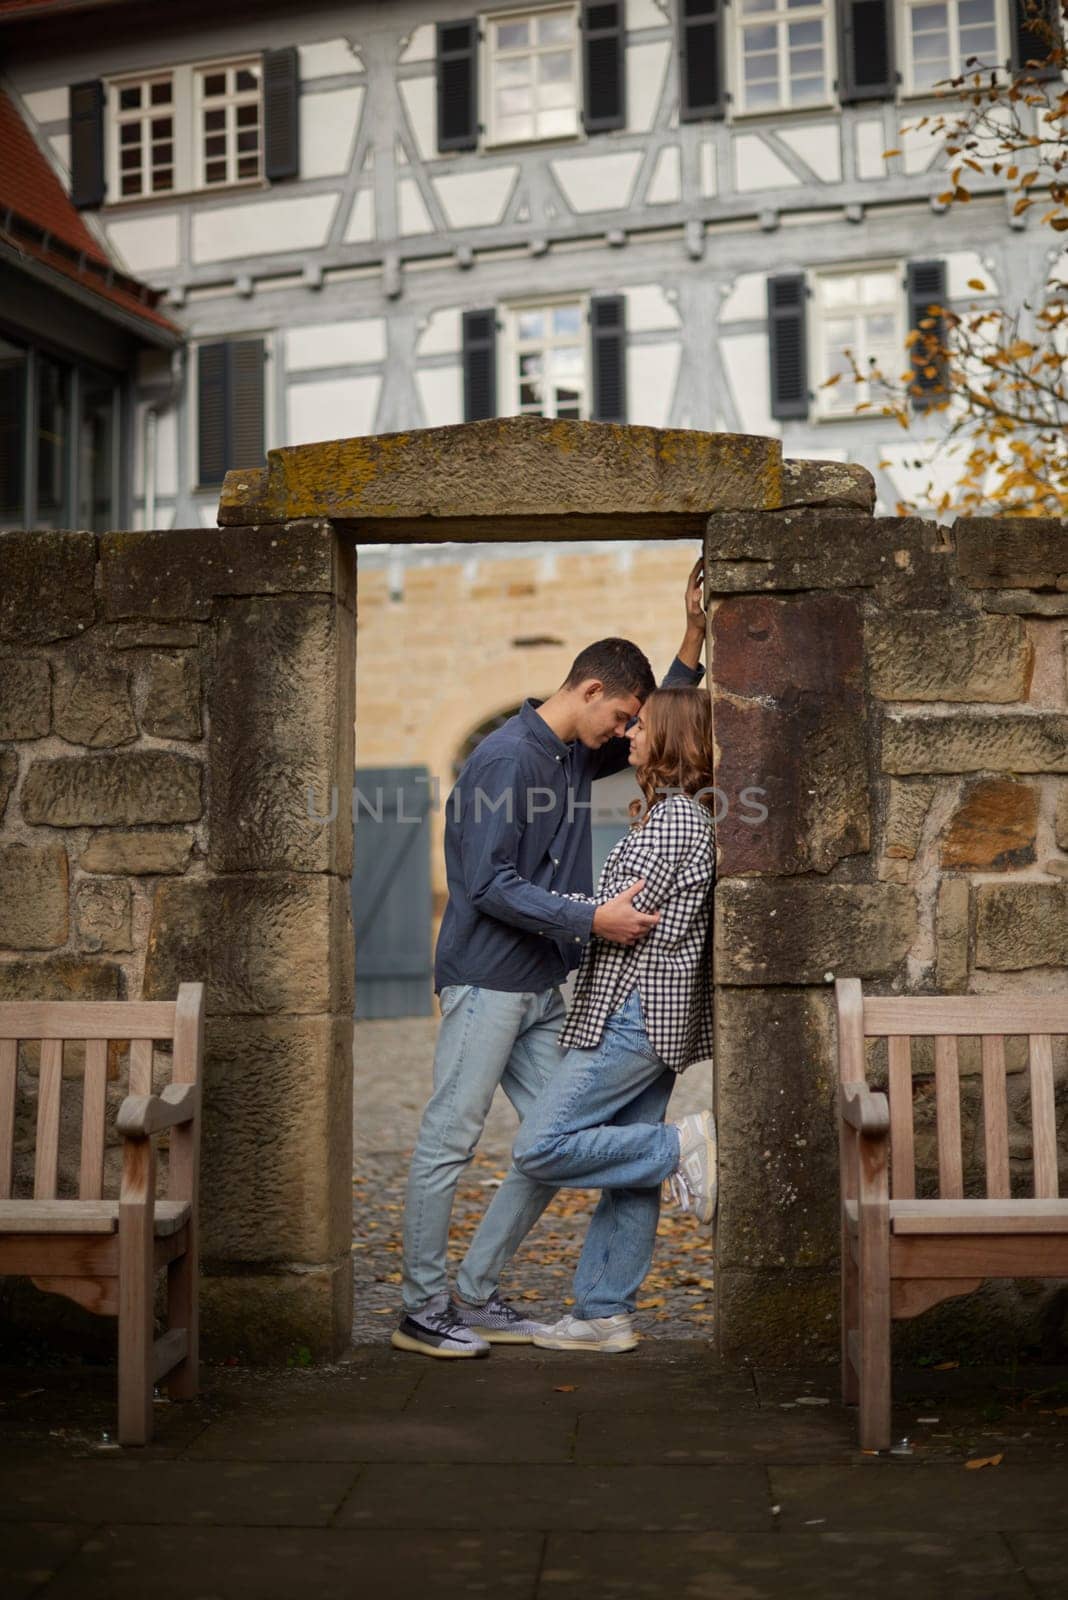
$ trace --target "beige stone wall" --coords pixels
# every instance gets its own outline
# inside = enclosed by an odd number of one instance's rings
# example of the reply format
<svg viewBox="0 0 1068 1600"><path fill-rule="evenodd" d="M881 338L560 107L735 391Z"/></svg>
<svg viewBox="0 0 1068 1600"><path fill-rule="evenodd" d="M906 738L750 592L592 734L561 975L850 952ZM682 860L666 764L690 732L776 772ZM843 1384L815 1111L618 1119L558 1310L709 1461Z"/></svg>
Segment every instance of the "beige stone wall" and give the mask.
<svg viewBox="0 0 1068 1600"><path fill-rule="evenodd" d="M324 1355L347 1345L351 1305L350 1210L352 944L348 886L352 844L350 811L342 804L335 826L323 828L307 815L306 786L323 812L332 784L347 796L353 760L355 578L353 554L326 523L298 523L270 530L184 530L148 534L7 533L0 542L0 999L173 998L181 980L207 981L207 1013L202 1175L203 1324L208 1349L281 1358L303 1344ZM33 1049L24 1051L19 1081L16 1193L32 1192L36 1065ZM76 1194L81 1092L78 1049L67 1047L61 1192ZM70 1322L69 1308L5 1281L6 1321ZM125 1090L125 1060L113 1050L112 1108ZM110 1139L109 1192L117 1194L117 1142Z"/></svg>

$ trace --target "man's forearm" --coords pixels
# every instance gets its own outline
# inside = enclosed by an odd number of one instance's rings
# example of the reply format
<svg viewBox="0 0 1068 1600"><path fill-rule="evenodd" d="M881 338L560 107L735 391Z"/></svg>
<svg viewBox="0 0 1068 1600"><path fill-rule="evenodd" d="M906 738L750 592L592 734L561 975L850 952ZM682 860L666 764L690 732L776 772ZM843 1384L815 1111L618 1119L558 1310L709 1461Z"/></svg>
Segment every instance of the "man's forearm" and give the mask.
<svg viewBox="0 0 1068 1600"><path fill-rule="evenodd" d="M705 633L703 627L692 627L688 626L684 635L683 641L677 653L679 659L686 667L694 668L698 667L705 642Z"/></svg>

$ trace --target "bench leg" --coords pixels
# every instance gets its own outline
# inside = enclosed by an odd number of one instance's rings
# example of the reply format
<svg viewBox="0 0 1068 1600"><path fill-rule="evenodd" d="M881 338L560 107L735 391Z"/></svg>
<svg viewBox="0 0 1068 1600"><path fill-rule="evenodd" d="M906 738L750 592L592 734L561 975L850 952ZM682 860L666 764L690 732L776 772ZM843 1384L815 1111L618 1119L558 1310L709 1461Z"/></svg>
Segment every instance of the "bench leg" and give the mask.
<svg viewBox="0 0 1068 1600"><path fill-rule="evenodd" d="M887 1450L891 1442L891 1328L889 1266L888 1251L875 1247L866 1250L862 1239L858 1277L859 1301L859 1321L857 1345L859 1352L859 1443L862 1450Z"/></svg>
<svg viewBox="0 0 1068 1600"><path fill-rule="evenodd" d="M199 1312L199 1295L198 1246L195 1218L189 1222L187 1250L168 1265L167 1294L167 1329L185 1328L188 1336L187 1356L174 1368L166 1380L171 1399L191 1399L197 1396L199 1385L198 1324Z"/></svg>
<svg viewBox="0 0 1068 1600"><path fill-rule="evenodd" d="M150 1138L126 1140L119 1218L119 1308L118 1437L120 1445L143 1445L151 1439L153 1423L154 1342L153 1299L154 1272L153 1204L155 1164Z"/></svg>
<svg viewBox="0 0 1068 1600"><path fill-rule="evenodd" d="M850 1335L858 1332L859 1285L857 1264L854 1257L851 1237L847 1229L843 1226L841 1239L842 1261L841 1307L841 1383L843 1404L857 1404L859 1397L859 1380L850 1349Z"/></svg>

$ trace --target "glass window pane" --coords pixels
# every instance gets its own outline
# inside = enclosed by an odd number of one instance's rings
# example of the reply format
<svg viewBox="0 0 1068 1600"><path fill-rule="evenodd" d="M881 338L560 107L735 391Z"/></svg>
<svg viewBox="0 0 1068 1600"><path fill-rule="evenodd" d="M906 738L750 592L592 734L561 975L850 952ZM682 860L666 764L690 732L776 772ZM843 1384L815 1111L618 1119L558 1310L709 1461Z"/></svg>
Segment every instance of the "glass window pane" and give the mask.
<svg viewBox="0 0 1068 1600"><path fill-rule="evenodd" d="M580 395L576 390L563 388L556 391L556 397L555 414L557 418L578 420L581 416L580 405Z"/></svg>
<svg viewBox="0 0 1068 1600"><path fill-rule="evenodd" d="M992 25L994 20L993 0L960 0L958 8L958 17L962 27L977 25Z"/></svg>
<svg viewBox="0 0 1068 1600"><path fill-rule="evenodd" d="M762 26L758 27L747 27L744 31L744 51L746 58L757 53L773 51L777 50L777 29L773 26Z"/></svg>
<svg viewBox="0 0 1068 1600"><path fill-rule="evenodd" d="M540 405L540 383L520 383L520 405L524 407Z"/></svg>
<svg viewBox="0 0 1068 1600"><path fill-rule="evenodd" d="M224 129L225 125L226 113L224 109L219 108L205 111L204 116L204 127L206 131L214 131Z"/></svg>
<svg viewBox="0 0 1068 1600"><path fill-rule="evenodd" d="M790 24L788 30L789 42L792 47L799 47L809 45L822 46L823 33L822 24L818 19Z"/></svg>
<svg viewBox="0 0 1068 1600"><path fill-rule="evenodd" d="M241 152L257 151L258 147L258 132L254 129L247 131L239 132L237 140L237 149Z"/></svg>
<svg viewBox="0 0 1068 1600"><path fill-rule="evenodd" d="M581 311L579 306L575 305L555 307L553 311L553 332L557 335L579 334L581 330Z"/></svg>
<svg viewBox="0 0 1068 1600"><path fill-rule="evenodd" d="M541 339L544 335L544 313L536 310L528 310L519 313L517 321L517 331L519 339Z"/></svg>
<svg viewBox="0 0 1068 1600"><path fill-rule="evenodd" d="M531 88L506 88L498 91L497 100L498 109L501 116L518 116L530 112L533 108L533 93Z"/></svg>
<svg viewBox="0 0 1068 1600"><path fill-rule="evenodd" d="M139 147L128 147L121 150L121 168L125 171L139 169L141 162L141 153Z"/></svg>
<svg viewBox="0 0 1068 1600"><path fill-rule="evenodd" d="M238 178L256 178L259 174L259 160L258 155L240 157L238 163Z"/></svg>
<svg viewBox="0 0 1068 1600"><path fill-rule="evenodd" d="M239 127L255 126L259 119L259 108L257 104L251 104L237 107L237 123Z"/></svg>
<svg viewBox="0 0 1068 1600"><path fill-rule="evenodd" d="M205 153L207 157L223 157L226 153L226 140L225 135L212 135L205 139Z"/></svg>
<svg viewBox="0 0 1068 1600"><path fill-rule="evenodd" d="M572 75L572 58L570 53L551 52L538 57L538 71L539 81L543 83L554 83L565 82L570 83Z"/></svg>
<svg viewBox="0 0 1068 1600"><path fill-rule="evenodd" d="M139 144L141 137L141 127L140 122L132 122L121 125L120 130L120 143L124 145Z"/></svg>
<svg viewBox="0 0 1068 1600"><path fill-rule="evenodd" d="M151 85L150 96L151 105L156 106L170 104L171 100L172 86L170 80L156 82Z"/></svg>
<svg viewBox="0 0 1068 1600"><path fill-rule="evenodd" d="M214 96L225 95L227 87L226 72L206 74L203 79L205 96Z"/></svg>
<svg viewBox="0 0 1068 1600"><path fill-rule="evenodd" d="M517 142L531 139L534 135L534 119L532 115L524 115L512 117L502 117L498 119L496 130L496 137L502 142Z"/></svg>
<svg viewBox="0 0 1068 1600"><path fill-rule="evenodd" d="M557 13L538 17L538 41L541 45L570 42L573 36L573 22L571 16L565 13Z"/></svg>
<svg viewBox="0 0 1068 1600"><path fill-rule="evenodd" d="M21 347L0 338L0 525L19 527L25 524L24 445L26 374L26 353Z"/></svg>
<svg viewBox="0 0 1068 1600"><path fill-rule="evenodd" d="M142 85L131 85L120 88L119 99L120 110L127 110L139 108L141 104Z"/></svg>
<svg viewBox="0 0 1068 1600"><path fill-rule="evenodd" d="M168 169L160 169L153 172L152 187L154 192L170 192L173 188L173 171Z"/></svg>
<svg viewBox="0 0 1068 1600"><path fill-rule="evenodd" d="M226 161L209 161L205 169L205 180L207 183L226 182Z"/></svg>
<svg viewBox="0 0 1068 1600"><path fill-rule="evenodd" d="M896 303L898 292L898 279L893 271L866 273L861 280L863 303L867 305L892 303Z"/></svg>
<svg viewBox="0 0 1068 1600"><path fill-rule="evenodd" d="M530 32L528 20L521 20L504 23L499 23L496 28L498 48L504 50L523 48L528 46L530 42Z"/></svg>
<svg viewBox="0 0 1068 1600"><path fill-rule="evenodd" d="M764 82L746 85L745 102L748 109L774 108L779 102L779 92L777 82Z"/></svg>
<svg viewBox="0 0 1068 1600"><path fill-rule="evenodd" d="M151 130L153 138L170 138L172 130L172 119L168 117L153 119L151 123Z"/></svg>
<svg viewBox="0 0 1068 1600"><path fill-rule="evenodd" d="M911 24L913 34L935 31L945 32L948 28L948 14L946 4L939 4L915 6L911 14Z"/></svg>
<svg viewBox="0 0 1068 1600"><path fill-rule="evenodd" d="M577 131L577 112L572 108L544 110L540 115L538 121L538 134L543 137L552 137L565 136Z"/></svg>
<svg viewBox="0 0 1068 1600"><path fill-rule="evenodd" d="M922 35L914 39L914 57L919 62L927 62L939 60L948 61L948 40L945 34L934 33L926 35Z"/></svg>
<svg viewBox="0 0 1068 1600"><path fill-rule="evenodd" d="M47 526L63 526L68 520L66 512L66 489L69 431L69 370L47 356L39 355L36 365L37 377L37 425L35 445L35 473L37 489L37 521Z"/></svg>
<svg viewBox="0 0 1068 1600"><path fill-rule="evenodd" d="M236 87L239 92L256 90L259 85L259 68L246 67L238 70Z"/></svg>
<svg viewBox="0 0 1068 1600"><path fill-rule="evenodd" d="M115 389L107 379L87 373L83 375L79 429L78 494L77 526L96 532L105 531L114 525L116 510L112 501L112 461L114 437Z"/></svg>
<svg viewBox="0 0 1068 1600"><path fill-rule="evenodd" d="M124 196L129 195L138 195L141 191L141 184L140 173L135 174L124 174L121 181L121 192Z"/></svg>
<svg viewBox="0 0 1068 1600"><path fill-rule="evenodd" d="M152 150L153 164L159 166L169 166L173 164L173 143L160 143L153 146Z"/></svg>

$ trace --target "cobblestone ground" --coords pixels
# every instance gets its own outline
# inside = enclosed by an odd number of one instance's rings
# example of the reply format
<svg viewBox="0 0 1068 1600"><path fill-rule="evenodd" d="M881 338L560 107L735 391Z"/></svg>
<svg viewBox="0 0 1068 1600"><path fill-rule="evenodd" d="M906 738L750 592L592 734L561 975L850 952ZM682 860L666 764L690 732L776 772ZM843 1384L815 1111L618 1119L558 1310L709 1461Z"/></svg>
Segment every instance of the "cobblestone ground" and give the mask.
<svg viewBox="0 0 1068 1600"><path fill-rule="evenodd" d="M436 1018L356 1023L354 1053L354 1342L371 1343L387 1339L399 1307L401 1232L406 1173L422 1110L430 1091ZM712 1233L690 1218L665 1209L661 1217L656 1255L640 1299L638 1322L645 1337L712 1339ZM569 1305L570 1279L596 1196L578 1190L559 1194L536 1226L501 1285L505 1293L539 1319L554 1320ZM508 1101L498 1092L479 1150L456 1193L450 1255L453 1272L506 1166L516 1123ZM675 1116L711 1103L712 1064L696 1064L681 1078L669 1112Z"/></svg>

